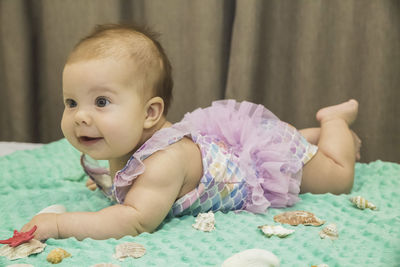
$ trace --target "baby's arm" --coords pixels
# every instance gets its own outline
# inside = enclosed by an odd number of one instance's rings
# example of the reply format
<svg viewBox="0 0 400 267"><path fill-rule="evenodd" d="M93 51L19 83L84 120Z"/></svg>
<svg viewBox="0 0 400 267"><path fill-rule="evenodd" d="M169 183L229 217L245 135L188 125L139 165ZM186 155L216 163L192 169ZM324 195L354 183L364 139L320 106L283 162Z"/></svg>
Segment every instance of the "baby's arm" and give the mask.
<svg viewBox="0 0 400 267"><path fill-rule="evenodd" d="M145 160L146 171L136 179L126 196L125 201L123 205L114 205L96 212L72 212L60 214L40 214L36 216L26 225L20 230L25 231L36 224L38 227L34 237L40 240L50 238L62 238L75 237L80 240L89 237L95 239L120 238L126 235L137 235L143 232L152 232L162 221L168 213L174 202L177 198L184 182L186 169L184 167L185 162L183 154L171 149L157 152Z"/></svg>

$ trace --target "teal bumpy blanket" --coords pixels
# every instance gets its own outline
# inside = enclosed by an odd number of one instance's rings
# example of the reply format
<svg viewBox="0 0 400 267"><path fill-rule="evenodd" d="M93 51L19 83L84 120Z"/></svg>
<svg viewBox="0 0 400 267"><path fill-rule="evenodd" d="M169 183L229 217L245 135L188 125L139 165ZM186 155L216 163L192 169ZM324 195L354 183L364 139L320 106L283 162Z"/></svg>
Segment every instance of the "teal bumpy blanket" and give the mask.
<svg viewBox="0 0 400 267"><path fill-rule="evenodd" d="M153 233L144 233L135 237L127 236L121 239L96 240L88 239L81 241L72 238L61 240L48 239L44 252L21 259L10 261L5 257L0 257L0 266L25 263L35 266L51 266L46 260L47 253L55 248L63 248L72 255L56 266L91 266L97 263L111 263L121 266L219 266L229 257L244 250L255 248L269 250L278 257L282 266L309 266L324 263L330 266L400 266L400 164L378 161L367 164L357 162L354 187L350 195L315 194L303 194L299 203L292 207L284 209L270 209L267 214L257 215L245 212L215 213L215 230L208 232L198 231L191 226L195 221L195 217L187 216L167 220ZM0 158L0 239L6 239L12 236L14 229L19 229L33 216L45 207L55 204L62 204L70 211L96 211L111 204L98 189L94 193L85 187L86 177L80 165L80 153L63 139L30 151L19 151ZM282 225L288 229L294 229L294 233L284 238L265 236L258 227L265 224L278 225L272 218L278 214L290 210L306 210L327 222L321 226L298 226ZM128 258L121 262L113 258L116 245L125 242L134 242L142 244L146 249L146 254L140 258ZM331 223L337 224L339 235L338 240L321 239L319 233L323 227ZM377 206L378 210L358 209L349 200L350 196L362 196Z"/></svg>

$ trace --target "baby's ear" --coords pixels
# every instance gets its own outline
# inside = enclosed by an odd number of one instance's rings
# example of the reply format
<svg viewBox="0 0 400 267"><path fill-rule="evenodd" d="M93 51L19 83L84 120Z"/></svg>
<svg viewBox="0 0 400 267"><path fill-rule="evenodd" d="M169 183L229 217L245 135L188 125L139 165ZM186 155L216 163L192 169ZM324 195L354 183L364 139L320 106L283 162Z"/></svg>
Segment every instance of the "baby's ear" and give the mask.
<svg viewBox="0 0 400 267"><path fill-rule="evenodd" d="M148 129L152 127L157 124L158 120L159 121L163 114L164 108L164 102L162 98L158 97L153 97L147 102L146 107L146 118L144 124L144 129Z"/></svg>

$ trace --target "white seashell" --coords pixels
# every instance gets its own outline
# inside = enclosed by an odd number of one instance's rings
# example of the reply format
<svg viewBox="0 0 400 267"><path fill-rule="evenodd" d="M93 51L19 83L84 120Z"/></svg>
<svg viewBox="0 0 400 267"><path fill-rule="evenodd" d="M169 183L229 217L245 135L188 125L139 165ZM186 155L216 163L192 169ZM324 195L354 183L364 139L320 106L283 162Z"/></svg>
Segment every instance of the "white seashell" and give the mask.
<svg viewBox="0 0 400 267"><path fill-rule="evenodd" d="M197 217L196 216L195 224L192 225L192 227L198 230L204 231L205 232L209 232L215 229L215 220L214 213L211 211L207 213L199 213Z"/></svg>
<svg viewBox="0 0 400 267"><path fill-rule="evenodd" d="M323 264L313 265L310 267L330 267L326 264L322 263Z"/></svg>
<svg viewBox="0 0 400 267"><path fill-rule="evenodd" d="M285 237L293 233L296 230L287 229L279 225L263 225L257 227L262 230L262 232L268 237L272 237L270 236L275 235L281 238Z"/></svg>
<svg viewBox="0 0 400 267"><path fill-rule="evenodd" d="M127 257L139 258L141 257L145 254L146 250L144 246L140 244L132 242L128 242L117 245L115 251L116 251L113 257L121 261L122 261Z"/></svg>
<svg viewBox="0 0 400 267"><path fill-rule="evenodd" d="M224 261L221 267L244 267L242 266L251 267L280 267L280 262L276 255L271 252L267 250L259 249L249 249L235 254Z"/></svg>
<svg viewBox="0 0 400 267"><path fill-rule="evenodd" d="M66 212L66 210L65 206L56 204L54 205L52 205L47 207L43 209L39 212L36 214L47 213L62 213Z"/></svg>
<svg viewBox="0 0 400 267"><path fill-rule="evenodd" d="M16 247L12 247L8 245L5 245L0 248L0 256L4 256L8 258L9 260L13 260L27 257L32 254L36 254L42 252L46 246L46 245L35 239L33 239L28 242L22 244Z"/></svg>
<svg viewBox="0 0 400 267"><path fill-rule="evenodd" d="M321 230L319 234L321 238L330 238L332 240L336 240L339 236L336 224L330 224Z"/></svg>
<svg viewBox="0 0 400 267"><path fill-rule="evenodd" d="M120 266L115 264L109 263L100 263L96 264L89 267L120 267Z"/></svg>
<svg viewBox="0 0 400 267"><path fill-rule="evenodd" d="M372 210L376 210L377 208L374 204L370 202L361 196L357 196L355 197L351 197L350 200L353 204L360 209L370 208Z"/></svg>
<svg viewBox="0 0 400 267"><path fill-rule="evenodd" d="M274 221L285 224L289 224L295 226L300 224L307 225L319 226L325 223L326 222L322 220L315 216L313 213L305 211L289 211L274 216Z"/></svg>

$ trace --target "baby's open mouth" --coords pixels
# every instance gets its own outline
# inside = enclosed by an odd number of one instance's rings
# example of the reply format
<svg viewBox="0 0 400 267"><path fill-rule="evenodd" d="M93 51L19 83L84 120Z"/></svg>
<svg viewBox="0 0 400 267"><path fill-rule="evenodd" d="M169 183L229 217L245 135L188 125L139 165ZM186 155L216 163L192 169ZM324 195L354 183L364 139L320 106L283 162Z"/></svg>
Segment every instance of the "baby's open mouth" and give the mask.
<svg viewBox="0 0 400 267"><path fill-rule="evenodd" d="M81 136L78 138L80 142L85 142L85 143L89 142L93 142L103 139L102 137L93 137L85 136Z"/></svg>

